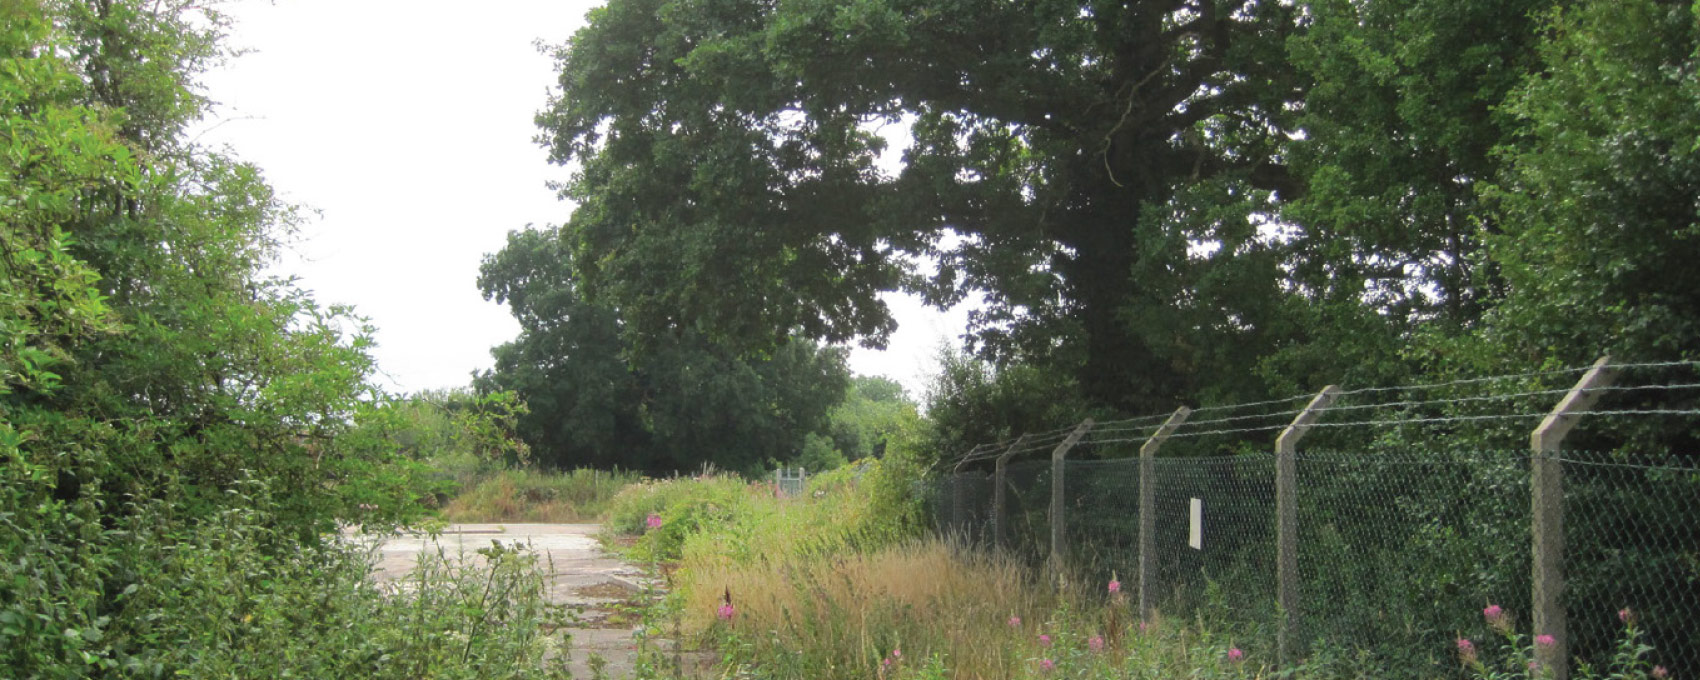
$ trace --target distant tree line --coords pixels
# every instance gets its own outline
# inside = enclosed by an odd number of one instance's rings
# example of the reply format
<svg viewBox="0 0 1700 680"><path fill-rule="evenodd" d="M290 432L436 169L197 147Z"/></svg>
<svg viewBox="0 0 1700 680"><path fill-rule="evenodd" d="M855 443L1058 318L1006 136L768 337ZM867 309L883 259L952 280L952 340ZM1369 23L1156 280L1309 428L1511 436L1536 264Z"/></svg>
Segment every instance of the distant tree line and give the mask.
<svg viewBox="0 0 1700 680"><path fill-rule="evenodd" d="M516 429L540 464L558 467L584 466L617 467L655 472L693 471L706 463L734 471L756 472L775 462L805 461L819 467L870 454L881 433L915 408L894 382L875 378L850 378L845 350L823 347L806 338L790 338L758 354L741 355L696 333L642 337L628 332L624 320L612 308L587 301L577 290L570 256L552 230L511 233L506 248L485 260L479 283L486 297L507 304L523 328L518 338L494 349L495 366L474 380L480 391L510 390L525 397L530 412L518 418Z"/></svg>

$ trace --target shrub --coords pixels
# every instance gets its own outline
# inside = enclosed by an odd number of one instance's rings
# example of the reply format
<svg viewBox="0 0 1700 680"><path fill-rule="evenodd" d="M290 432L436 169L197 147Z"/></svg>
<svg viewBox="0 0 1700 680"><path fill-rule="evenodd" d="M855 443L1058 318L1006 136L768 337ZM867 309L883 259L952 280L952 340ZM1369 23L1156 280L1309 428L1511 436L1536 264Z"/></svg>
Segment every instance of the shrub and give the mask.
<svg viewBox="0 0 1700 680"><path fill-rule="evenodd" d="M728 524L747 498L770 493L765 487L751 488L738 478L710 473L698 478L679 478L667 480L649 480L627 486L611 500L605 530L613 535L641 536L630 553L633 558L644 561L676 561L687 536L693 533L713 533ZM659 526L650 528L650 516L659 517Z"/></svg>
<svg viewBox="0 0 1700 680"><path fill-rule="evenodd" d="M580 469L562 473L522 469L502 471L486 477L448 503L444 510L444 519L454 522L575 522L600 518L608 511L609 503L622 488L638 479L635 473Z"/></svg>
<svg viewBox="0 0 1700 680"><path fill-rule="evenodd" d="M562 622L545 599L544 581L533 556L498 547L483 551L483 560L424 554L420 567L407 581L381 586L370 579L376 547L329 538L303 541L265 509L271 505L262 485L250 481L238 487L233 507L194 522L183 522L165 502L140 505L113 527L81 523L61 514L59 527L81 538L74 552L60 549L63 543L0 532L0 542L12 556L0 565L0 663L10 676L39 678L128 677L523 678L559 676L545 669L544 655L558 643L549 632ZM10 552L18 540L31 541L28 552Z"/></svg>

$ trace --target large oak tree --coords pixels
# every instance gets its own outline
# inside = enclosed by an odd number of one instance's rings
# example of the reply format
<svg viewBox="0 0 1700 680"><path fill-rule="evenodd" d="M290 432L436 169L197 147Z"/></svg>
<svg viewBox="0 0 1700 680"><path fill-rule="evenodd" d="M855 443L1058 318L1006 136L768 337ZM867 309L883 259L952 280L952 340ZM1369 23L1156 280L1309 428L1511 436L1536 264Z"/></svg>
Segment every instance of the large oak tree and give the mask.
<svg viewBox="0 0 1700 680"><path fill-rule="evenodd" d="M580 203L565 231L586 296L612 304L643 338L696 331L743 348L767 347L793 329L829 341L884 342L894 323L879 293L910 288L941 304L982 292L989 303L974 320L975 343L988 356L1041 363L1077 373L1090 395L1121 408L1166 407L1195 389L1200 366L1244 360L1271 342L1278 258L1259 230L1273 201L1298 193L1281 153L1301 89L1285 58L1285 40L1299 27L1299 10L1285 2L1192 0L1157 2L836 1L614 0L558 51L561 90L538 119L555 160L578 168L562 195ZM906 128L911 141L894 171L877 162L887 143L881 127ZM917 257L937 258L938 269L914 266Z"/></svg>

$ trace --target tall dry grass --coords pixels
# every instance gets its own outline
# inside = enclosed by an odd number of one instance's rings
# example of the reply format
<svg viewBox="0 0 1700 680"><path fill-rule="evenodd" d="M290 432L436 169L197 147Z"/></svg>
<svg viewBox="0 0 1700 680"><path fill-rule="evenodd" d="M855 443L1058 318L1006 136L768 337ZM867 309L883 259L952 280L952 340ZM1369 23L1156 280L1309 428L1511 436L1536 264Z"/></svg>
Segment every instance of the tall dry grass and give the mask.
<svg viewBox="0 0 1700 680"><path fill-rule="evenodd" d="M713 634L717 626L756 634L744 642L755 646L756 657L771 658L770 652L802 652L811 671L823 678L865 676L896 648L915 659L938 654L950 659L955 677L1012 677L1021 661L1009 652L1034 631L1054 603L1047 590L1036 585L1031 574L1010 560L973 553L939 540L918 540L871 553L807 556L741 565L720 563L686 564L681 572L684 624L689 632ZM735 607L734 621L722 624L716 614L722 599L729 591ZM1011 616L1023 620L1022 626L1010 626Z"/></svg>
<svg viewBox="0 0 1700 680"><path fill-rule="evenodd" d="M746 670L770 678L911 680L915 679L1006 680L1068 677L1085 679L1258 678L1268 676L1273 655L1244 639L1210 632L1192 622L1158 619L1148 626L1138 625L1126 595L1109 595L1102 584L1078 583L1062 588L1008 558L972 551L942 539L921 539L870 552L802 555L742 564L688 559L678 574L684 631L715 644L732 662L728 678ZM728 591L735 607L731 620L721 620L717 613Z"/></svg>

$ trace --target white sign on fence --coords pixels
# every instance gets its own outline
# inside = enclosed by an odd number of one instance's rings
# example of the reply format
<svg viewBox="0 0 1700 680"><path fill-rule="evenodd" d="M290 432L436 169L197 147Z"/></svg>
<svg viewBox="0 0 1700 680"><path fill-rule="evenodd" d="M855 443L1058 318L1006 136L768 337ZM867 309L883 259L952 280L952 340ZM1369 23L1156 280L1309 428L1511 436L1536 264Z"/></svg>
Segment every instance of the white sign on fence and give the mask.
<svg viewBox="0 0 1700 680"><path fill-rule="evenodd" d="M1203 504L1202 499L1192 497L1190 505L1190 523L1189 546L1195 549L1202 550L1202 518Z"/></svg>

